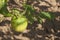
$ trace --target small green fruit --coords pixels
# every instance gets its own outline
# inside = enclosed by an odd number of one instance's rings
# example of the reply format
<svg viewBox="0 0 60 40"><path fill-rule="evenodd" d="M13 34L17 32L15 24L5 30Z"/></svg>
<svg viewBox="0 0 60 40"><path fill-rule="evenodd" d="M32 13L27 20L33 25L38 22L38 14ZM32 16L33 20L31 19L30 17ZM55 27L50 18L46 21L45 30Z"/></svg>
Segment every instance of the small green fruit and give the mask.
<svg viewBox="0 0 60 40"><path fill-rule="evenodd" d="M22 32L26 30L28 23L27 19L24 17L20 17L16 18L14 15L11 21L11 24L14 31L18 32Z"/></svg>

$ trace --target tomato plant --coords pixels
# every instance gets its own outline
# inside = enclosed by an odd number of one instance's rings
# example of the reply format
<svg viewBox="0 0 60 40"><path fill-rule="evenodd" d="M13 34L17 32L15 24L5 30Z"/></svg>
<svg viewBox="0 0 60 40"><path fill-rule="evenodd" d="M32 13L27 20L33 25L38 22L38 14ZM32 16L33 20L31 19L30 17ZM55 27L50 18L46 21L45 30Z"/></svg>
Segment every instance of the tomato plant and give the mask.
<svg viewBox="0 0 60 40"><path fill-rule="evenodd" d="M13 8L10 13L7 9L7 0L0 0L0 14L2 14L6 17L11 17L11 25L13 30L18 32L22 32L27 28L28 24L28 23L33 24L35 22L33 21L38 21L40 23L44 22L41 20L44 18L49 20L53 20L54 19L54 15L52 13L48 12L40 11L39 13L35 13L36 11L33 6L29 5L25 2L27 2L27 0L24 0L23 7L24 8L23 12L20 12L18 9L14 8L16 9Z"/></svg>

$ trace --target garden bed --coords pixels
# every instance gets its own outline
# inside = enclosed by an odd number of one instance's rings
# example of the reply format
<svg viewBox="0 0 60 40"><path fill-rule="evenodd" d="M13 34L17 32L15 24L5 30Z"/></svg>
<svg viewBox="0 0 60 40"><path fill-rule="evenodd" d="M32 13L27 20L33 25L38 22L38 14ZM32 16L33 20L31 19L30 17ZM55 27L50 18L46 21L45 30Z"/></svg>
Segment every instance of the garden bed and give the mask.
<svg viewBox="0 0 60 40"><path fill-rule="evenodd" d="M34 6L35 10L38 12L42 10L43 11L48 11L54 13L55 17L55 19L54 19L52 23L52 21L44 20L44 23L40 24L37 22L35 22L31 25L29 24L27 29L25 29L27 30L21 33L16 32L11 29L11 25L10 20L11 22L11 17L4 17L4 19L0 24L0 40L60 40L60 0L56 1L58 0L45 0L47 1L43 0L38 1L36 0L28 0L28 2L27 3L33 6ZM8 7L7 7L9 11L13 8L16 8L20 10L21 11L23 11L22 4L22 0L18 1L20 0L9 0L8 5ZM20 4L21 4L21 5L20 6Z"/></svg>

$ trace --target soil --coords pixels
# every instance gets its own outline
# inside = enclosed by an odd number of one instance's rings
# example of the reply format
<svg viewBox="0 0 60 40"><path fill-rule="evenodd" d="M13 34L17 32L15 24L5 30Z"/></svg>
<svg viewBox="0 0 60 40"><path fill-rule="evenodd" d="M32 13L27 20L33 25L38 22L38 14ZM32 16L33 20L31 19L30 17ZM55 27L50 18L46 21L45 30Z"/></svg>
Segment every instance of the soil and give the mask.
<svg viewBox="0 0 60 40"><path fill-rule="evenodd" d="M28 0L27 4L29 4L33 6L36 10L38 12L42 10L42 11L46 11L54 13L55 17L56 18L52 21L44 20L44 23L40 24L36 22L35 22L31 25L30 23L27 28L24 32L20 33L16 32L15 31L11 29L11 25L10 20L11 22L11 17L4 17L4 19L1 23L0 21L0 40L60 40L60 0ZM24 0L9 0L8 5L8 7L7 7L9 11L13 8L17 8L21 11L23 11L22 5L23 1Z"/></svg>

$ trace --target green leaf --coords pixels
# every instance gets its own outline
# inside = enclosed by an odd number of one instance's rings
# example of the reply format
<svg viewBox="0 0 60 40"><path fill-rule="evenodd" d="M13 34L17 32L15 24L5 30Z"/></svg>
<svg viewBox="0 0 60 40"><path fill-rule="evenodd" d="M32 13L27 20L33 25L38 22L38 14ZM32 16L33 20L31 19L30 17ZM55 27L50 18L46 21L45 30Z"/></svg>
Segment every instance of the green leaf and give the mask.
<svg viewBox="0 0 60 40"><path fill-rule="evenodd" d="M34 8L30 5L25 4L24 7L26 11L25 15L29 21L30 24L34 23L34 12L35 12Z"/></svg>
<svg viewBox="0 0 60 40"><path fill-rule="evenodd" d="M0 10L0 14L2 14L7 17L9 17L13 15L10 13L9 12L7 9L7 6L6 5Z"/></svg>
<svg viewBox="0 0 60 40"><path fill-rule="evenodd" d="M25 16L26 16L29 21L30 24L34 23L34 21L33 16L32 16L30 11L28 11Z"/></svg>
<svg viewBox="0 0 60 40"><path fill-rule="evenodd" d="M44 18L51 20L54 19L54 15L52 13L46 12L41 12L40 15L43 19Z"/></svg>
<svg viewBox="0 0 60 40"><path fill-rule="evenodd" d="M27 10L31 12L32 13L36 12L35 11L35 9L30 5L24 5L25 10L27 7Z"/></svg>

